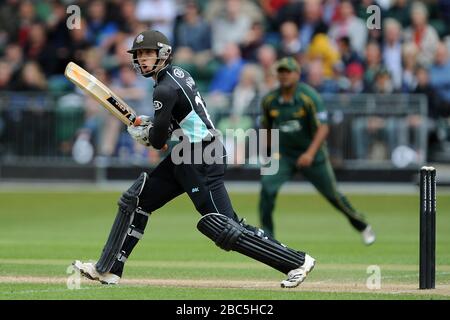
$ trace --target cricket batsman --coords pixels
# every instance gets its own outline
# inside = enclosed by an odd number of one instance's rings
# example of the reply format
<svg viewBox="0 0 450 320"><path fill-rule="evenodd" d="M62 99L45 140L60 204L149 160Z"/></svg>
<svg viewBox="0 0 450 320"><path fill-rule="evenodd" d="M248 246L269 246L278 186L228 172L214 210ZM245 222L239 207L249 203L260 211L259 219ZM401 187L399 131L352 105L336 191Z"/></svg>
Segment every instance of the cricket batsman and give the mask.
<svg viewBox="0 0 450 320"><path fill-rule="evenodd" d="M319 94L311 87L304 83L300 83L300 66L293 57L286 57L277 62L276 68L280 86L265 96L262 101L262 128L279 130L279 153L270 155L279 161L279 170L275 175L261 175L261 188L259 205L260 223L265 233L273 236L274 232L273 213L276 197L281 186L290 179L299 170L335 208L344 214L354 229L361 233L363 242L368 246L375 241L375 234L372 228L366 221L363 215L355 210L345 196L338 191L335 176L330 163L325 141L329 131L327 123L327 113Z"/></svg>
<svg viewBox="0 0 450 320"><path fill-rule="evenodd" d="M195 82L188 72L176 66L171 65L172 49L166 36L157 31L149 30L137 35L129 52L132 56L134 66L142 76L154 79L153 105L155 110L154 118L141 116L141 125L128 127L129 134L141 144L159 149L167 148L166 142L173 132L179 137L182 148L178 155L173 151L150 173L143 172L118 201L118 211L108 238L99 259L96 263L76 261L72 265L88 278L106 284L117 284L122 276L125 264L135 246L142 237L150 215L176 197L186 192L194 204L196 209L202 216L197 225L198 230L225 251L233 250L266 264L287 275L287 279L280 282L282 287L290 288L298 286L313 268L316 261L306 253L291 249L277 241L262 230L246 224L243 219L240 220L234 211L223 182L226 166L224 162L226 158L225 149L209 116L205 103L197 89ZM167 237L171 237L171 230L167 230ZM198 150L202 156L198 161Z"/></svg>

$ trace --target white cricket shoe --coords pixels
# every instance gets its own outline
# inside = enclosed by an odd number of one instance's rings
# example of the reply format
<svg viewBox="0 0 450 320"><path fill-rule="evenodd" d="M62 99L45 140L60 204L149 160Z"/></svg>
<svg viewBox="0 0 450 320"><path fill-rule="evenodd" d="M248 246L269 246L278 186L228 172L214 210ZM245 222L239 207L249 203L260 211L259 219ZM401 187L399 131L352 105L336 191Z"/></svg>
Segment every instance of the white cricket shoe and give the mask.
<svg viewBox="0 0 450 320"><path fill-rule="evenodd" d="M114 274L107 272L109 273L100 273L96 270L95 265L95 263L89 262L84 263L78 260L77 260L72 263L75 269L76 269L85 277L91 280L99 281L103 284L107 284L114 285L119 283L120 277Z"/></svg>
<svg viewBox="0 0 450 320"><path fill-rule="evenodd" d="M299 268L292 270L288 273L288 277L287 279L282 281L281 283L281 287L284 288L292 288L296 287L304 281L308 273L312 271L315 265L315 259L310 256L307 254L305 254L305 260L303 265Z"/></svg>
<svg viewBox="0 0 450 320"><path fill-rule="evenodd" d="M372 225L367 225L367 226L361 233L364 244L368 246L374 243L376 239L376 236L371 226Z"/></svg>

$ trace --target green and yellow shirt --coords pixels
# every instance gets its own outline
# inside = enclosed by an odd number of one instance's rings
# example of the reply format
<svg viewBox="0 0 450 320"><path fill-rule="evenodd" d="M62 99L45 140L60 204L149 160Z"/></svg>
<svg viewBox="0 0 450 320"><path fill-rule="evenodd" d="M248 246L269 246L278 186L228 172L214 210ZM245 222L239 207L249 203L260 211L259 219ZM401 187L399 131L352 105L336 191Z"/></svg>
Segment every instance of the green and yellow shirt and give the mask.
<svg viewBox="0 0 450 320"><path fill-rule="evenodd" d="M319 125L322 124L327 124L327 113L322 100L318 93L314 89L308 85L300 82L297 87L292 101L284 101L280 89L276 89L265 96L262 101L262 126L269 129L278 129L280 137L280 153L297 157L302 153L306 151L313 139ZM323 160L327 155L326 146L324 143L317 153L314 162Z"/></svg>

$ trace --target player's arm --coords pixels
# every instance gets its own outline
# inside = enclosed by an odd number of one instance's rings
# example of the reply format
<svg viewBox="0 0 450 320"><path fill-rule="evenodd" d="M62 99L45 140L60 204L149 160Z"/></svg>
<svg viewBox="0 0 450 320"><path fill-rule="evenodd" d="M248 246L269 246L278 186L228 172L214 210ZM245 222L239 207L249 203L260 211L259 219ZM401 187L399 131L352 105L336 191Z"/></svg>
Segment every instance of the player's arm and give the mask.
<svg viewBox="0 0 450 320"><path fill-rule="evenodd" d="M312 164L317 153L325 141L329 133L329 127L327 121L327 113L324 106L323 102L319 94L311 89L308 95L309 99L306 100L309 120L313 125L315 129L311 142L308 148L298 159L297 164L298 166L307 167Z"/></svg>
<svg viewBox="0 0 450 320"><path fill-rule="evenodd" d="M306 152L313 160L317 152L321 147L323 143L326 139L329 133L329 128L328 124L319 124L313 138L311 143L308 148Z"/></svg>
<svg viewBox="0 0 450 320"><path fill-rule="evenodd" d="M168 138L170 123L171 125L172 111L177 99L177 92L173 89L167 86L158 86L155 90L153 97L154 105L156 106L154 119L153 126L149 130L149 139L150 143L154 148L159 149L164 147Z"/></svg>
<svg viewBox="0 0 450 320"><path fill-rule="evenodd" d="M269 102L267 97L266 97L262 100L261 105L262 110L261 121L261 126L263 129L267 129L267 138L266 145L265 147L267 151L267 155L271 155L271 137L272 121L273 121L270 115L269 106Z"/></svg>

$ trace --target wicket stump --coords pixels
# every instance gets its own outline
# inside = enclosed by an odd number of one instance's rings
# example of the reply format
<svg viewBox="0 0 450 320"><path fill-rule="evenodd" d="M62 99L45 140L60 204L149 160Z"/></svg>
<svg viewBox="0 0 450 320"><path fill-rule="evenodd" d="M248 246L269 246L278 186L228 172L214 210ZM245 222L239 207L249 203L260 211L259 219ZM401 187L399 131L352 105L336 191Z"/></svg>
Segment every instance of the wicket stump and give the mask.
<svg viewBox="0 0 450 320"><path fill-rule="evenodd" d="M423 166L420 171L420 255L419 278L419 289L435 289L435 252L436 230L436 169L432 167Z"/></svg>

